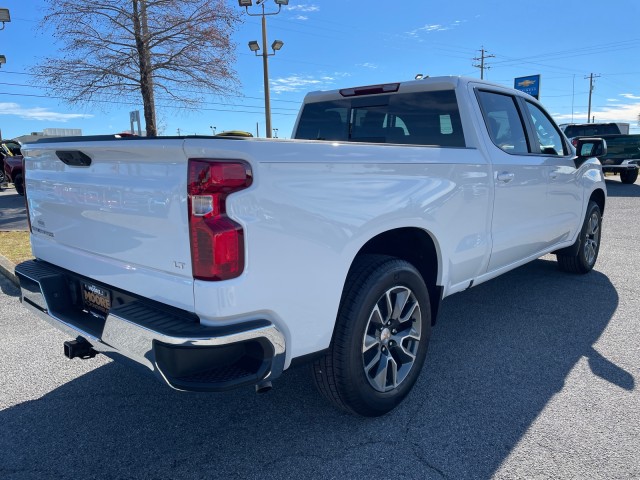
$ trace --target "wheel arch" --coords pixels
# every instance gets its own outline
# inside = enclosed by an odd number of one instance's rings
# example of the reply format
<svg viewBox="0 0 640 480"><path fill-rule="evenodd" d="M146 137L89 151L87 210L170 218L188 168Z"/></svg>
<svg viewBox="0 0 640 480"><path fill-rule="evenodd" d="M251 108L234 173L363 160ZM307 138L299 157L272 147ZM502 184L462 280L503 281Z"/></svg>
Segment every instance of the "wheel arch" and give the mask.
<svg viewBox="0 0 640 480"><path fill-rule="evenodd" d="M606 196L603 190L601 189L595 189L591 194L589 201L593 201L597 203L600 209L601 214L603 215L604 213L606 200Z"/></svg>
<svg viewBox="0 0 640 480"><path fill-rule="evenodd" d="M436 321L439 307L442 297L443 288L437 285L440 264L438 252L435 241L427 231L414 227L404 227L386 231L375 236L365 243L357 253L352 262L351 266L360 255L370 254L387 255L402 259L412 264L420 273L428 289L430 300L432 326Z"/></svg>

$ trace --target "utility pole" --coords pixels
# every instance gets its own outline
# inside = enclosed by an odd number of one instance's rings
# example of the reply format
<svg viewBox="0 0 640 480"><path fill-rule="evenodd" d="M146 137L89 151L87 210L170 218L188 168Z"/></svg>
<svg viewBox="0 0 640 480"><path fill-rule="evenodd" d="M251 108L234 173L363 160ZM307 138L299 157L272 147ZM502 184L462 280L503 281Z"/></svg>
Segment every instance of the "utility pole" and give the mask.
<svg viewBox="0 0 640 480"><path fill-rule="evenodd" d="M253 14L249 12L249 7L252 6L252 0L239 0L240 7L245 7L246 14L250 16L261 16L262 20L261 24L262 30L262 54L258 54L260 47L258 42L254 40L249 42L249 48L257 56L262 56L263 62L264 92L265 90L265 110L266 138L272 138L271 115L268 64L268 57L276 54L276 51L280 50L285 43L280 40L275 40L271 46L273 53L267 53L267 39L266 16L279 14L283 5L287 6L290 0L273 0L278 6L278 10L273 12L265 12L265 0L257 0L255 5L260 5L262 9L262 13Z"/></svg>
<svg viewBox="0 0 640 480"><path fill-rule="evenodd" d="M476 64L472 66L480 69L480 78L483 79L484 77L484 70L490 68L489 66L485 66L485 59L489 58L493 58L496 56L492 54L489 55L482 45L481 50L480 49L481 54L479 58L473 58L473 60L481 62L478 64Z"/></svg>
<svg viewBox="0 0 640 480"><path fill-rule="evenodd" d="M583 77L586 79L588 78L590 81L589 93L588 108L587 123L590 123L591 116L592 94L594 88L593 83L593 79L596 78L600 77L600 75L595 75L592 73L588 76Z"/></svg>

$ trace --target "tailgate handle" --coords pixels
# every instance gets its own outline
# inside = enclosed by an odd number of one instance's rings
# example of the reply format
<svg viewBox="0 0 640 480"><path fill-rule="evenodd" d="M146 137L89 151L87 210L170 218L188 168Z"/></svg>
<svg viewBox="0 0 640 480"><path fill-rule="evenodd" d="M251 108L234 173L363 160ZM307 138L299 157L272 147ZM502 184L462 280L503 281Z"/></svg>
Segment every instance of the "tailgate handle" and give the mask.
<svg viewBox="0 0 640 480"><path fill-rule="evenodd" d="M61 161L67 165L71 166L82 167L86 167L90 166L92 161L91 158L82 152L77 150L71 150L69 151L56 151L56 155Z"/></svg>

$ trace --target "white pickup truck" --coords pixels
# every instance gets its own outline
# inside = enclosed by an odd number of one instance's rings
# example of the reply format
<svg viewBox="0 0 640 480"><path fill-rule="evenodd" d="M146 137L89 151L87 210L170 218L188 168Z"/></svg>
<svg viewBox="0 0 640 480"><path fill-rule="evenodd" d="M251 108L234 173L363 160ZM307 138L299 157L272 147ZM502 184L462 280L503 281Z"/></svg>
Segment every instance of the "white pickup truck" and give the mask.
<svg viewBox="0 0 640 480"><path fill-rule="evenodd" d="M271 388L271 381L297 363L309 362L316 386L334 405L361 416L378 416L390 411L409 393L423 366L431 331L441 300L554 251L563 270L587 274L596 263L607 190L596 155L607 150L602 139L581 139L576 151L536 100L521 92L473 79L446 77L307 94L291 140L197 137L147 138L82 137L41 141L25 146L26 192L34 260L16 266L25 305L74 338L63 345L67 357L92 358L97 352L144 367L176 390L217 391L253 384L259 391Z"/></svg>

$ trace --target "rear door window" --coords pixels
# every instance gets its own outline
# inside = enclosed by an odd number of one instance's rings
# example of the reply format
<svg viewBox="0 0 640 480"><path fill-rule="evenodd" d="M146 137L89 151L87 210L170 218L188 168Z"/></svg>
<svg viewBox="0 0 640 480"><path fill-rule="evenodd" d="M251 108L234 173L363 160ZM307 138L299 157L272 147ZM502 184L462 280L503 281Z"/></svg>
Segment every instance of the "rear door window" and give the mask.
<svg viewBox="0 0 640 480"><path fill-rule="evenodd" d="M488 132L491 139L494 144L504 151L511 154L525 154L531 151L527 141L523 122L516 104L516 99L511 95L488 91L478 90L477 93Z"/></svg>

